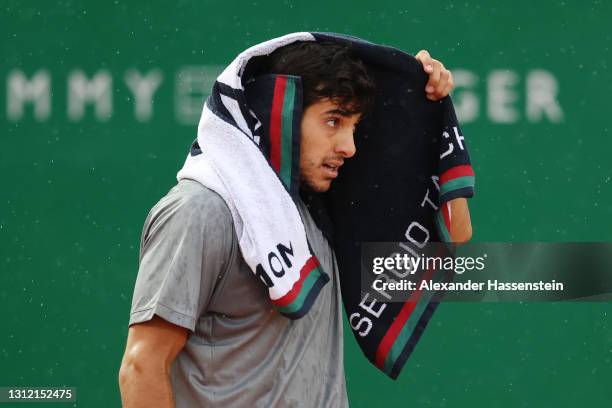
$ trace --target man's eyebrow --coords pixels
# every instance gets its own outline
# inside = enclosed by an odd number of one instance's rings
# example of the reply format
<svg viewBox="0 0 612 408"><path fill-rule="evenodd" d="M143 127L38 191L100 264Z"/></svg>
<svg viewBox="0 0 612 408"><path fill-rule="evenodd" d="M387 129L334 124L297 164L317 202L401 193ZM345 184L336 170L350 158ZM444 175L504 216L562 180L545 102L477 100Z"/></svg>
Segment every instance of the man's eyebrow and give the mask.
<svg viewBox="0 0 612 408"><path fill-rule="evenodd" d="M345 117L351 116L351 113L345 110L339 109L330 109L332 110L325 111L324 114L337 114L343 116L347 116Z"/></svg>

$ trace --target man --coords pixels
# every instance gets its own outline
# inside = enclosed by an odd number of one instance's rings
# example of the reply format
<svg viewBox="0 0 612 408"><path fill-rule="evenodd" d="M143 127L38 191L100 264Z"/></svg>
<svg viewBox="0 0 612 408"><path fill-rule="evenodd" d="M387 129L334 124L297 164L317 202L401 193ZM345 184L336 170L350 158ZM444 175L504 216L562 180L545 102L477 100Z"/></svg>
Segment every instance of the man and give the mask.
<svg viewBox="0 0 612 408"><path fill-rule="evenodd" d="M254 275L242 256L229 208L219 195L195 181L184 179L156 204L147 217L142 235L140 265L133 301L127 344L120 372L121 395L124 407L263 406L309 406L336 407L348 405L343 364L342 312L337 268L333 252L302 201L296 203L313 251L330 277L330 283L323 288L308 314L298 320L289 320L274 309L263 285ZM300 76L302 81L304 108L300 124L300 167L301 189L317 193L326 192L341 171L342 165L356 153L353 135L358 122L372 104L374 85L362 63L354 58L346 48L334 44L294 43L274 51L265 65L268 73ZM416 54L429 76L425 91L428 99L437 100L447 96L453 86L451 73L425 51ZM470 239L469 216L464 198L452 201L453 223L452 237L456 242Z"/></svg>

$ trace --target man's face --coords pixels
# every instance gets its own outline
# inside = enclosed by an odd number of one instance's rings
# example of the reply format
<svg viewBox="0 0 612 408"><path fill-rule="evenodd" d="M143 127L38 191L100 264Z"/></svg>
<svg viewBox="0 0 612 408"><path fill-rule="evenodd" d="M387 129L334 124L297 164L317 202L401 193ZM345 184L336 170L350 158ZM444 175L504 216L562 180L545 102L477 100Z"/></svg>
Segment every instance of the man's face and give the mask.
<svg viewBox="0 0 612 408"><path fill-rule="evenodd" d="M339 171L345 160L353 156L356 151L353 136L356 125L362 114L348 114L338 103L326 98L309 105L304 112L301 123L301 147L300 162L301 182L303 186L315 192L326 192L330 187L332 182L338 175Z"/></svg>

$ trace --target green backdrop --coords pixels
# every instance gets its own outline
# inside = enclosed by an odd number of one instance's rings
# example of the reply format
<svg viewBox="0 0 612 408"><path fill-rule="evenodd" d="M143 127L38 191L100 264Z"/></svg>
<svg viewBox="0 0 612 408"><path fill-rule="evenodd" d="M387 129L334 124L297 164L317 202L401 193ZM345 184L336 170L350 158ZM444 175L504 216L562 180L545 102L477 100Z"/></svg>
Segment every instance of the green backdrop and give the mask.
<svg viewBox="0 0 612 408"><path fill-rule="evenodd" d="M611 3L602 1L426 2L389 1L319 2L264 1L80 2L67 0L55 2L3 0L0 5L0 323L0 386L70 385L78 388L78 407L120 406L116 376L124 347L132 288L136 275L141 228L148 210L172 185L197 129L192 117L198 117L205 89L219 69L249 45L293 31L331 31L355 35L415 53L424 47L455 71L460 83L454 94L477 175L477 195L471 202L475 241L610 241L612 222L611 108L607 96L612 92ZM390 381L364 360L351 335L346 336L346 370L351 406L511 407L610 406L612 399L612 309L609 303L505 304L454 304L442 304L398 381ZM150 103L144 88L135 96L138 75L148 75L159 84Z"/></svg>

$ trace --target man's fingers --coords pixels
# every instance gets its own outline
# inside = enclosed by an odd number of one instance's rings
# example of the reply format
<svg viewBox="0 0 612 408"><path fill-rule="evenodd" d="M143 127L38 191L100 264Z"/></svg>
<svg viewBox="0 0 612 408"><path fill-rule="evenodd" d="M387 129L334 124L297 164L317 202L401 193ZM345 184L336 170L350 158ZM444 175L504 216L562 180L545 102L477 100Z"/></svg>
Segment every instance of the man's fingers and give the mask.
<svg viewBox="0 0 612 408"><path fill-rule="evenodd" d="M450 75L450 71L443 69L443 65L441 68L440 75L440 79L436 86L435 85L435 90L434 94L437 96L442 97L447 96L443 94L443 93L447 86Z"/></svg>
<svg viewBox="0 0 612 408"><path fill-rule="evenodd" d="M438 89L436 88L435 92L425 94L428 99L432 101L437 101L444 98L449 95L454 88L454 84L452 79L452 75L446 75L442 72L440 81ZM442 84L443 88L440 86Z"/></svg>
<svg viewBox="0 0 612 408"><path fill-rule="evenodd" d="M447 86L442 93L442 98L443 98L449 95L451 92L453 88L453 86L452 82L448 82L447 85Z"/></svg>
<svg viewBox="0 0 612 408"><path fill-rule="evenodd" d="M431 57L428 51L426 50L421 50L416 54L415 58L423 63L427 62L430 63L431 63Z"/></svg>
<svg viewBox="0 0 612 408"><path fill-rule="evenodd" d="M454 88L454 83L453 79L452 74L449 70L443 69L441 74L441 78L440 82L435 91L433 95L439 99L446 98Z"/></svg>
<svg viewBox="0 0 612 408"><path fill-rule="evenodd" d="M421 62L424 70L429 76L425 89L427 99L434 101L444 98L451 92L454 87L454 84L451 72L445 68L441 62L435 59L433 59L427 50L421 50L416 54L415 58Z"/></svg>
<svg viewBox="0 0 612 408"><path fill-rule="evenodd" d="M430 94L434 93L437 86L440 80L441 70L440 64L435 64L434 62L433 67L433 71L434 72L430 73L429 80L426 85L425 89L426 93Z"/></svg>
<svg viewBox="0 0 612 408"><path fill-rule="evenodd" d="M421 62L423 66L425 72L430 74L433 70L433 61L429 53L425 50L421 50L416 54L415 58Z"/></svg>

